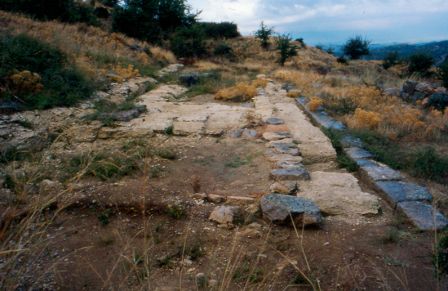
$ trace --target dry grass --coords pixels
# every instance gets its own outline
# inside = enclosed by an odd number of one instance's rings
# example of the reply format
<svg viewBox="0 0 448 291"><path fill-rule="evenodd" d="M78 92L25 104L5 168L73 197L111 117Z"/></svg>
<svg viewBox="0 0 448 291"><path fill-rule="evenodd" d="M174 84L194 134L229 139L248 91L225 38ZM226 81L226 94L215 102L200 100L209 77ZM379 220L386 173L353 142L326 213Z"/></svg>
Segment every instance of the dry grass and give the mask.
<svg viewBox="0 0 448 291"><path fill-rule="evenodd" d="M234 86L222 89L218 91L215 95L215 99L218 100L231 101L235 101L242 102L250 100L257 95L257 88L262 87L266 87L268 81L264 79L257 79L251 82L240 82Z"/></svg>
<svg viewBox="0 0 448 291"><path fill-rule="evenodd" d="M323 104L323 100L317 97L312 97L309 103L308 104L309 110L313 111L314 112L318 110Z"/></svg>
<svg viewBox="0 0 448 291"><path fill-rule="evenodd" d="M61 50L89 76L95 78L100 75L105 75L110 72L117 75L124 72L123 79L129 75L128 66L130 64L145 66L155 65L161 63L172 63L177 60L172 53L161 48L152 46L147 43L136 40L117 33L110 33L96 27L91 27L84 24L63 24L55 21L45 22L35 21L25 17L18 15L0 11L0 33L13 35L24 34L35 38L53 45Z"/></svg>

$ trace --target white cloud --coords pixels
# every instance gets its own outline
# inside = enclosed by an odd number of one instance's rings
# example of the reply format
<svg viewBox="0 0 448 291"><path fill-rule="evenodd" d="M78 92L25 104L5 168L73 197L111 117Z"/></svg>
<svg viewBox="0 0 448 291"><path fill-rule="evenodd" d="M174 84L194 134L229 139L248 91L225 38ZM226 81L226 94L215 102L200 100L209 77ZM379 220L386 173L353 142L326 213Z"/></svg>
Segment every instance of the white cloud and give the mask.
<svg viewBox="0 0 448 291"><path fill-rule="evenodd" d="M432 15L448 13L448 0L322 0L190 0L189 2L195 10L202 10L200 18L205 21L231 21L237 23L242 34L249 34L256 30L261 21L265 21L268 25L275 26L279 32L289 32L302 29L298 32L313 31L341 31L380 30L394 29L398 26L403 26L408 23L425 25L425 22L431 22ZM448 26L448 16L445 22L445 31Z"/></svg>

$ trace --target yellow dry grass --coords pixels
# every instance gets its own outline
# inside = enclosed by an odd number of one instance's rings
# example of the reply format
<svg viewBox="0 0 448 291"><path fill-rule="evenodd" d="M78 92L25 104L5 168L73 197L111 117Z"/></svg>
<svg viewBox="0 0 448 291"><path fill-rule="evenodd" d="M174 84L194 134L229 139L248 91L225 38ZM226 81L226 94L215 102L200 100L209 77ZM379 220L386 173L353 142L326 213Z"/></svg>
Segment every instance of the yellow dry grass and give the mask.
<svg viewBox="0 0 448 291"><path fill-rule="evenodd" d="M308 105L309 110L314 112L318 110L323 104L323 100L320 98L316 97L312 97Z"/></svg>
<svg viewBox="0 0 448 291"><path fill-rule="evenodd" d="M248 101L257 95L257 88L262 87L266 87L268 81L264 79L257 79L251 82L242 82L238 83L234 86L222 89L218 91L215 95L215 100L234 101Z"/></svg>
<svg viewBox="0 0 448 291"><path fill-rule="evenodd" d="M148 65L162 63L173 63L177 60L172 53L161 48L152 46L147 43L136 40L117 33L110 33L96 27L91 27L84 24L65 24L54 21L44 22L37 21L15 14L0 11L0 33L13 35L24 34L48 43L60 49L90 77L95 77L106 72L112 72L115 74L124 73L128 75L129 63L133 63L141 65Z"/></svg>

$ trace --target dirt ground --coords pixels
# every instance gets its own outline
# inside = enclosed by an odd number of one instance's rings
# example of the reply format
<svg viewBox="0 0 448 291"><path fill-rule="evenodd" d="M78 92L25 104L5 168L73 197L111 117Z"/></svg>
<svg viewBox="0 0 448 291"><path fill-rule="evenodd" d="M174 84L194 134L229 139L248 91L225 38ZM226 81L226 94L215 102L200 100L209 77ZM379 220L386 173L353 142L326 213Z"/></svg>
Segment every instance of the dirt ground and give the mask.
<svg viewBox="0 0 448 291"><path fill-rule="evenodd" d="M253 197L265 192L270 184L268 177L270 164L263 155L264 145L256 141L226 138L157 137L151 142L177 149L178 159L173 161L166 160L161 163L163 170L160 176L153 178L146 174L125 178L115 183L86 180L75 189L75 194L83 193L89 203L71 207L59 213L36 246L43 251L32 257L20 256L16 268L22 274L17 287L40 286L44 289L69 290L127 289L168 290L195 290L204 284L197 274L203 273L212 290L315 290L430 290L443 289L436 281L432 261L434 234L416 232L385 203L381 202L382 213L378 216L366 217L353 224L337 217L327 217L321 228L303 229L269 225L258 213L246 219L246 223L232 228L220 227L207 219L215 204L192 198L194 176L200 177L200 192ZM171 205L182 205L182 214L178 216L166 210Z"/></svg>

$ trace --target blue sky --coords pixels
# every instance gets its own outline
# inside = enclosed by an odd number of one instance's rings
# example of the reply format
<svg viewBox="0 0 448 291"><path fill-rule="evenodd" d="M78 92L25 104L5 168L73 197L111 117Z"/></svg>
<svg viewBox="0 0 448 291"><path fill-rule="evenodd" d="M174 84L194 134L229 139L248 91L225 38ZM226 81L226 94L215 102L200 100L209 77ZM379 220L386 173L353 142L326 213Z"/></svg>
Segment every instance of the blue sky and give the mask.
<svg viewBox="0 0 448 291"><path fill-rule="evenodd" d="M374 43L419 42L448 39L448 0L188 0L194 11L202 10L200 19L206 21L231 21L238 24L241 32L245 35L252 34L257 28L262 20L267 24L274 27L278 33L289 33L295 37L303 37L308 44L338 44L355 35L362 35Z"/></svg>

